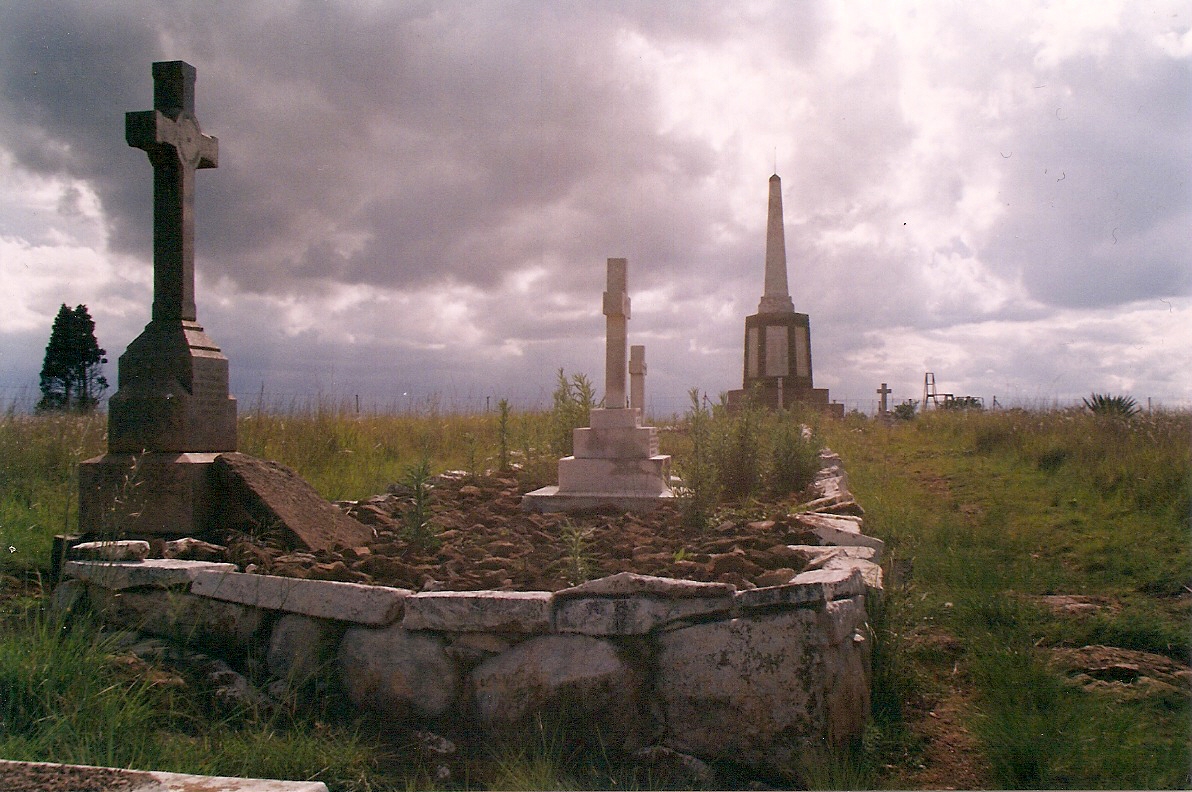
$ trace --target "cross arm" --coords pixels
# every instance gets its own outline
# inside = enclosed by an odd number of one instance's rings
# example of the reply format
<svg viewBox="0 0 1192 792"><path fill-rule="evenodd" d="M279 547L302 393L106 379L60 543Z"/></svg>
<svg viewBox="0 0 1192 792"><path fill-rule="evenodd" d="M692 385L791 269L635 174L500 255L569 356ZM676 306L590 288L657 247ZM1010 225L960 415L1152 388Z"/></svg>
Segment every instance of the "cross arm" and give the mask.
<svg viewBox="0 0 1192 792"><path fill-rule="evenodd" d="M203 135L194 117L186 113L179 114L177 118L172 118L158 110L126 112L126 142L132 147L141 149L151 154L167 147L176 150L181 161L196 168L214 168L218 166L218 137Z"/></svg>

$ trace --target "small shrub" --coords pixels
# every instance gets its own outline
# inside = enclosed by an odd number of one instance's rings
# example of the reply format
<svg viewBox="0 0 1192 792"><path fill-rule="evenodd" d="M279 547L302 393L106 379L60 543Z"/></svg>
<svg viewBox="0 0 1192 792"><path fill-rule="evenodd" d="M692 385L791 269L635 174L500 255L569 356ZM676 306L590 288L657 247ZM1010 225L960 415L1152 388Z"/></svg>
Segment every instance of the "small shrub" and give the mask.
<svg viewBox="0 0 1192 792"><path fill-rule="evenodd" d="M596 405L595 390L589 379L582 373L568 377L561 367L557 372L557 381L556 388L552 395L553 402L551 422L552 427L551 450L557 456L570 456L573 451L573 430L589 424L590 412Z"/></svg>
<svg viewBox="0 0 1192 792"><path fill-rule="evenodd" d="M782 419L775 434L770 456L770 462L766 471L766 488L774 497L782 497L801 492L811 484L819 467L817 444L811 438L805 438L800 427L790 421Z"/></svg>
<svg viewBox="0 0 1192 792"><path fill-rule="evenodd" d="M430 483L430 465L428 457L423 457L419 462L407 469L401 483L410 491L408 507L403 517L405 538L412 545L422 548L434 547L437 542L433 526L430 521L430 495L432 487Z"/></svg>
<svg viewBox="0 0 1192 792"><path fill-rule="evenodd" d="M510 468L509 437L510 404L507 398L502 398L498 403L499 412L497 429L498 439L498 468L500 472L507 472Z"/></svg>
<svg viewBox="0 0 1192 792"><path fill-rule="evenodd" d="M683 483L680 493L682 497L682 512L684 525L693 530L703 531L718 500L718 487L714 454L711 417L701 404L698 389L694 388L689 391L691 405L686 416L692 446L690 454L678 465Z"/></svg>
<svg viewBox="0 0 1192 792"><path fill-rule="evenodd" d="M724 496L738 500L746 499L756 491L760 482L760 459L761 440L759 436L760 410L752 405L747 405L738 414L727 420L726 430L721 439L722 448L718 456L719 467L718 472L719 487Z"/></svg>
<svg viewBox="0 0 1192 792"><path fill-rule="evenodd" d="M892 413L896 419L907 421L911 420L915 417L918 404L918 400L908 400L894 407Z"/></svg>

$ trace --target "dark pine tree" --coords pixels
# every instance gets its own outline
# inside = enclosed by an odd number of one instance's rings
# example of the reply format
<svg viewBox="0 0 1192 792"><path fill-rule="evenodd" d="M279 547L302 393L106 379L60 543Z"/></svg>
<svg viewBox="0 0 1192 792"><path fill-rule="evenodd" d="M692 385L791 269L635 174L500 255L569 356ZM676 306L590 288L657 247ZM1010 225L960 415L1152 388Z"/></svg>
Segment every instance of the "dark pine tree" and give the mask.
<svg viewBox="0 0 1192 792"><path fill-rule="evenodd" d="M94 409L108 384L101 367L107 362L105 350L99 347L94 334L94 323L85 305L80 305L72 310L63 303L54 321L40 376L40 388L42 395L37 407L38 411L72 411L85 412Z"/></svg>

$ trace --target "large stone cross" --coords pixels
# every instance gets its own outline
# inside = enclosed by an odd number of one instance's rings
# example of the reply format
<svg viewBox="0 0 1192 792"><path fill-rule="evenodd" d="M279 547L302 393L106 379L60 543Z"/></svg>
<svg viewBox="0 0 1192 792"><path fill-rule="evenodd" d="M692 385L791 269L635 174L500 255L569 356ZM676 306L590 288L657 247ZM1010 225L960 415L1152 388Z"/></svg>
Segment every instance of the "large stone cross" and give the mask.
<svg viewBox="0 0 1192 792"><path fill-rule="evenodd" d="M603 295L603 313L606 317L606 353L605 408L610 409L624 409L626 405L626 371L627 321L630 316L630 299L627 293L627 258L607 258L607 287Z"/></svg>
<svg viewBox="0 0 1192 792"><path fill-rule="evenodd" d="M154 110L126 113L126 139L129 145L146 151L154 169L154 299L152 309L152 320L197 321L194 290L194 182L196 169L218 167L218 139L201 133L194 109L195 67L182 61L153 63Z"/></svg>
<svg viewBox="0 0 1192 792"><path fill-rule="evenodd" d="M888 388L887 383L883 382L880 388L875 391L880 396L879 407L879 414L884 416L888 411L887 406L887 396L892 393L892 389Z"/></svg>

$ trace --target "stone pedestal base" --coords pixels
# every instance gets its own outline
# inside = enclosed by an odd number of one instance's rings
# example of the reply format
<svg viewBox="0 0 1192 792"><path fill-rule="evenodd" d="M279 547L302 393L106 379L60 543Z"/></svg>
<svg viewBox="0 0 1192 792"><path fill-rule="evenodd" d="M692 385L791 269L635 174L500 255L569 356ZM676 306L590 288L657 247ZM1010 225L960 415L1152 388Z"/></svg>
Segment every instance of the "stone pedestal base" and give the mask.
<svg viewBox="0 0 1192 792"><path fill-rule="evenodd" d="M222 521L228 506L218 490L211 472L216 453L109 453L80 463L79 470L79 533L129 536L159 534L176 535L193 535L205 533L217 518Z"/></svg>
<svg viewBox="0 0 1192 792"><path fill-rule="evenodd" d="M526 511L568 511L607 506L633 511L647 510L674 497L669 487L671 457L660 454L656 428L641 426L640 408L595 409L590 412L590 427L574 430L573 443L576 454L559 460L558 486L541 488L524 496L522 506Z"/></svg>
<svg viewBox="0 0 1192 792"><path fill-rule="evenodd" d="M727 407L730 412L738 411L751 401L754 405L770 409L793 409L800 406L809 407L837 418L843 418L845 405L831 402L827 388L778 388L775 383L759 384L751 390L740 389L727 392Z"/></svg>
<svg viewBox="0 0 1192 792"><path fill-rule="evenodd" d="M206 451L236 451L236 401L228 392L228 360L200 326L193 322L155 320L131 343L119 360L117 392L109 399L109 426L108 449L110 453L139 453L144 450L186 452L202 449Z"/></svg>
<svg viewBox="0 0 1192 792"><path fill-rule="evenodd" d="M523 511L534 512L572 512L603 507L610 507L629 512L647 512L660 505L674 502L674 494L669 490L655 495L563 493L558 486L551 485L523 495L522 504Z"/></svg>

